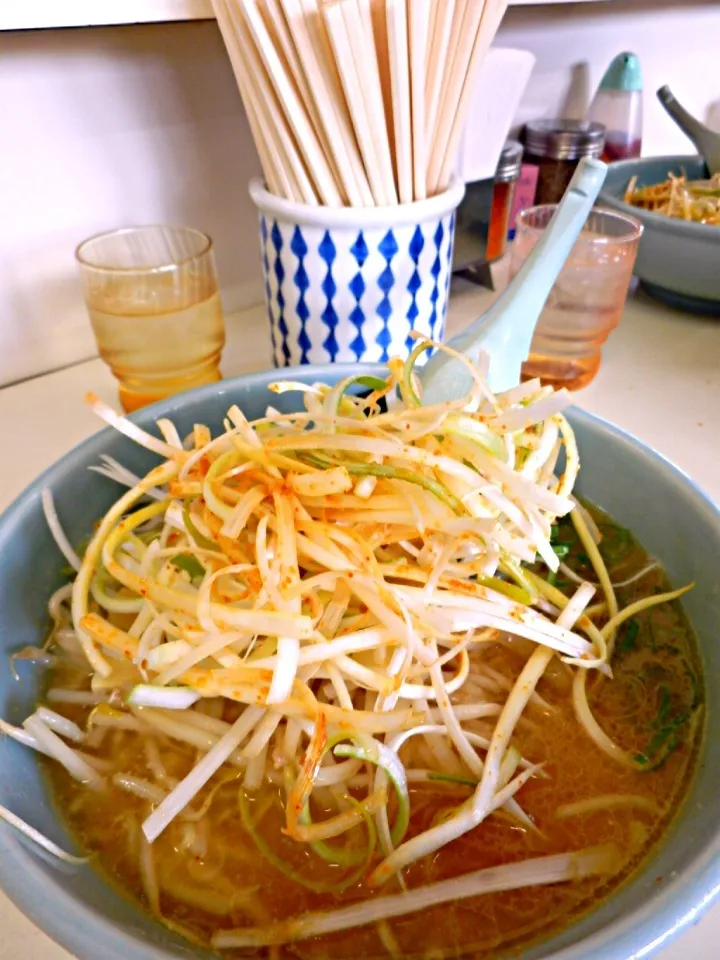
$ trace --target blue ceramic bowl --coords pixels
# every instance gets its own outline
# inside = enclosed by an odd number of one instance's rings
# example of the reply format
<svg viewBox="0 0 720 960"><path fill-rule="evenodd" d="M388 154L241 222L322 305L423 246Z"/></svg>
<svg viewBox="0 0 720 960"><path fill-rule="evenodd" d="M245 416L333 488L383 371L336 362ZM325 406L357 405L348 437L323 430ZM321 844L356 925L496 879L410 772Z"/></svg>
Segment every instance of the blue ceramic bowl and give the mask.
<svg viewBox="0 0 720 960"><path fill-rule="evenodd" d="M674 583L697 582L686 600L686 609L698 633L704 657L710 732L716 733L720 695L720 513L682 472L630 436L580 410L572 414L583 461L580 491L636 533L649 551L661 559ZM556 937L523 952L524 960L624 960L649 954L696 919L720 890L720 740L711 735L690 797L661 849L633 880L597 910ZM46 600L60 582L64 562L47 530L40 502L41 488L50 486L70 541L81 542L118 494L117 485L87 470L107 453L139 472L145 472L157 459L108 428L78 446L28 488L0 519L0 645L2 656L25 645L42 643L48 627ZM0 887L35 923L82 960L167 960L180 957L210 958L145 915L88 866L70 868L48 861L7 825L0 823ZM228 405L237 402L250 418L262 415L268 402L291 411L294 395L270 395L266 385L279 376L273 371L222 382L172 399L140 412L133 418L149 430L158 416L172 417L183 435L198 421L219 429ZM58 816L34 754L6 738L0 742L0 801L61 845L73 844ZM8 668L0 672L0 715L18 724L34 707L38 671L21 663L22 681L14 681ZM330 365L287 371L294 380L333 382L358 368Z"/></svg>
<svg viewBox="0 0 720 960"><path fill-rule="evenodd" d="M631 179L636 175L638 187L654 185L667 180L669 174L685 175L690 179L701 179L708 176L704 162L699 156L663 156L620 161L611 164L598 202L639 219L644 226L634 271L650 294L676 308L703 315L720 316L720 228L689 222L642 210L625 203L622 198Z"/></svg>

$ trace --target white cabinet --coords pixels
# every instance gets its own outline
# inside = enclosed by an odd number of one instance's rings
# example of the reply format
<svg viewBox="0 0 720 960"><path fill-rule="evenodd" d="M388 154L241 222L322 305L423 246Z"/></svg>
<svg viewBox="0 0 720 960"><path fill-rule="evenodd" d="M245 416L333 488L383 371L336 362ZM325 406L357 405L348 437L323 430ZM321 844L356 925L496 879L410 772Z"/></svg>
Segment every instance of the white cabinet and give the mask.
<svg viewBox="0 0 720 960"><path fill-rule="evenodd" d="M204 19L213 18L211 0L5 0L0 6L0 30L9 30L110 25Z"/></svg>
<svg viewBox="0 0 720 960"><path fill-rule="evenodd" d="M209 19L213 18L211 0L4 0L0 5L0 30L12 30L110 25ZM577 2L577 0L509 0L511 5L532 5ZM585 2L600 2L600 0L585 0Z"/></svg>

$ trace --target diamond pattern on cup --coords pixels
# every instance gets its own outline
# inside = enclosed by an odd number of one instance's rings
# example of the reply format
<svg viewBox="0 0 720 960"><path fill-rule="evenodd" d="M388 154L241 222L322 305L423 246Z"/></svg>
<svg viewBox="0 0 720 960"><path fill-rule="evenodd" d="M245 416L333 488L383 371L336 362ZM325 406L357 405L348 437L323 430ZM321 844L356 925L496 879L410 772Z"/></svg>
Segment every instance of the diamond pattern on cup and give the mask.
<svg viewBox="0 0 720 960"><path fill-rule="evenodd" d="M308 352L313 345L307 332L307 323L310 313L305 299L305 295L310 285L309 279L304 264L304 259L308 252L308 246L299 225L294 227L290 248L298 260L298 266L293 276L294 283L298 291L298 297L296 307L296 313L300 321L300 330L297 341L301 351L300 364L309 363Z"/></svg>
<svg viewBox="0 0 720 960"><path fill-rule="evenodd" d="M352 294L357 303L350 313L349 320L357 328L357 334L350 344L350 347L355 355L355 359L360 362L366 350L366 344L362 334L363 327L365 323L366 318L365 314L360 305L360 302L365 292L366 288L365 282L361 273L357 273L351 281L349 286Z"/></svg>
<svg viewBox="0 0 720 960"><path fill-rule="evenodd" d="M285 278L285 269L282 262L283 237L278 222L274 220L271 232L271 241L275 251L275 257L273 267L278 286L276 301L278 309L278 327L282 340L282 355L286 366L290 364L291 353L288 340L289 336L289 330L285 316L285 299L282 289L282 285Z"/></svg>
<svg viewBox="0 0 720 960"><path fill-rule="evenodd" d="M327 266L327 272L322 282L321 288L326 298L325 306L321 314L322 321L328 327L329 333L323 342L323 346L327 352L331 363L335 362L339 349L335 333L339 320L333 304L333 299L338 291L332 272L332 266L338 254L330 233L327 229L318 248L318 253Z"/></svg>
<svg viewBox="0 0 720 960"><path fill-rule="evenodd" d="M389 327L389 321L394 310L389 295L395 283L395 278L390 264L398 251L399 247L393 231L389 229L378 245L378 251L386 262L386 266L380 274L377 281L379 287L383 295L376 312L382 321L383 327L375 339L382 351L380 360L386 362L389 358L389 349L392 339Z"/></svg>
<svg viewBox="0 0 720 960"><path fill-rule="evenodd" d="M425 239L421 228L418 224L413 235L408 250L411 259L414 265L414 269L407 286L407 290L411 295L411 303L406 315L409 325L409 333L405 342L406 347L410 352L414 346L414 340L410 334L414 329L416 320L420 312L417 303L417 295L422 286L422 281L419 270L419 260L425 245Z"/></svg>
<svg viewBox="0 0 720 960"><path fill-rule="evenodd" d="M433 236L433 241L436 251L436 255L431 270L431 274L433 278L433 288L430 295L431 311L429 319L429 333L431 338L435 340L435 329L438 317L438 302L440 294L439 287L439 279L442 269L442 263L440 255L442 244L444 237L444 230L442 221L440 221Z"/></svg>
<svg viewBox="0 0 720 960"><path fill-rule="evenodd" d="M273 362L277 367L279 360L277 350L277 345L276 326L273 308L271 289L269 279L270 271L270 267L267 250L268 236L267 222L264 215L260 214L259 219L260 224L262 264L267 313L269 322Z"/></svg>
<svg viewBox="0 0 720 960"><path fill-rule="evenodd" d="M392 354L407 355L414 345L408 335L411 329L440 340L446 312L452 251L451 230L454 223L450 210L425 220L395 222L390 218L377 225L371 222L345 225L333 214L333 224L325 223L322 209L316 210L310 219L277 214L260 206L259 226L261 252L274 361L277 366L324 362L374 362L388 359Z"/></svg>
<svg viewBox="0 0 720 960"><path fill-rule="evenodd" d="M354 275L349 284L350 291L355 301L355 305L349 315L349 320L357 330L357 334L351 342L350 347L354 354L357 361L361 360L367 348L362 332L366 320L366 316L361 306L361 300L366 290L366 284L362 274L362 269L369 255L369 250L363 232L359 231L356 239L348 250L358 265L358 272Z"/></svg>

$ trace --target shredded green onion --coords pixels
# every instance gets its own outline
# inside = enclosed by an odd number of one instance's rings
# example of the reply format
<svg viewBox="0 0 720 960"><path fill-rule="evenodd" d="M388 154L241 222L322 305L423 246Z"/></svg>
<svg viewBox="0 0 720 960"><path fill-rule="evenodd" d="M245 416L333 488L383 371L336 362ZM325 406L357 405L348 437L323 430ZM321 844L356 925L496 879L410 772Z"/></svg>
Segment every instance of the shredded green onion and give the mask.
<svg viewBox="0 0 720 960"><path fill-rule="evenodd" d="M240 812L243 824L258 850L269 863L290 880L316 893L339 893L357 884L366 873L367 866L373 855L376 843L375 829L371 817L363 812L363 816L368 833L368 845L360 867L336 882L331 883L313 880L288 865L281 857L277 856L262 836L253 819L247 794L242 787L238 795Z"/></svg>

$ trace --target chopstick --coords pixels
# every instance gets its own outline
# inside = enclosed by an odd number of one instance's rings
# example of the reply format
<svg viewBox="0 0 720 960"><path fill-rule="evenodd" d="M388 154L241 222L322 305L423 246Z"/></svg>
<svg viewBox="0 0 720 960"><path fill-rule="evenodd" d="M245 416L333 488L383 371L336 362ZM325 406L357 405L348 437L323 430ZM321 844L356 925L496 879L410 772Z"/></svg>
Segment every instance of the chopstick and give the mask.
<svg viewBox="0 0 720 960"><path fill-rule="evenodd" d="M414 200L422 200L426 198L427 141L426 124L425 93L428 23L430 12L430 0L410 0L408 7L409 13L409 34L411 103Z"/></svg>
<svg viewBox="0 0 720 960"><path fill-rule="evenodd" d="M375 132L375 142L386 201L389 205L398 204L390 146L380 71L380 60L375 39L370 4L370 0L349 0L343 6L346 25L350 37L354 42L355 53L361 53L362 73L365 81L366 105L370 114Z"/></svg>
<svg viewBox="0 0 720 960"><path fill-rule="evenodd" d="M455 106L452 127L445 143L444 157L439 178L434 187L435 191L446 189L452 175L460 139L463 131L472 94L472 82L490 47L504 15L507 4L506 0L487 0L480 19L474 31L475 36L461 91ZM443 144L443 139L438 137L439 144Z"/></svg>
<svg viewBox="0 0 720 960"><path fill-rule="evenodd" d="M324 4L323 12L349 111L357 138L373 196L376 205L385 205L385 197L376 154L370 116L367 110L361 77L358 71L355 57L343 13L343 1Z"/></svg>
<svg viewBox="0 0 720 960"><path fill-rule="evenodd" d="M241 0L241 9L246 22L292 131L303 154L319 195L327 206L338 206L342 204L341 197L327 160L294 85L291 81L268 32L255 0Z"/></svg>
<svg viewBox="0 0 720 960"><path fill-rule="evenodd" d="M436 16L432 26L428 48L428 57L426 87L426 129L428 141L432 141L434 133L442 86L455 8L455 0L440 0L435 4Z"/></svg>
<svg viewBox="0 0 720 960"><path fill-rule="evenodd" d="M476 32L487 0L457 0L448 48L449 69L445 73L437 115L437 124L433 134L433 150L427 172L428 188L432 193L439 189L440 175L445 154L445 148L451 131L454 118L453 105L459 101L466 78Z"/></svg>
<svg viewBox="0 0 720 960"><path fill-rule="evenodd" d="M291 137L284 138L278 134L276 119L279 115L279 108L272 90L266 86L265 79L256 59L256 52L248 40L244 26L238 14L226 0L214 0L214 7L219 24L229 51L263 167L264 172L270 184L274 184L282 196L312 205L318 205L317 197L306 173Z"/></svg>
<svg viewBox="0 0 720 960"><path fill-rule="evenodd" d="M409 203L444 191L450 183L460 138L467 119L474 79L498 28L509 0L211 0L244 106L269 191L302 204L331 206L390 206Z"/></svg>
<svg viewBox="0 0 720 960"><path fill-rule="evenodd" d="M341 83L333 58L331 45L316 0L281 0L286 12L300 58L340 171L342 181L352 206L371 206L374 202L362 162L349 115L346 109Z"/></svg>
<svg viewBox="0 0 720 960"><path fill-rule="evenodd" d="M397 185L400 203L412 203L413 195L412 129L410 103L409 61L406 0L386 0L387 26L391 87L393 103L394 150L396 162Z"/></svg>
<svg viewBox="0 0 720 960"><path fill-rule="evenodd" d="M258 152L265 177L272 192L285 194L288 188L286 184L280 185L280 172L273 161L257 110L257 104L251 93L239 42L235 35L224 0L212 0L213 8L232 66Z"/></svg>

